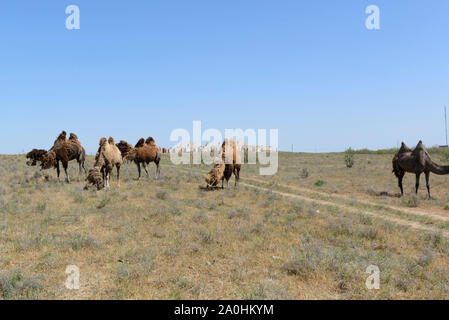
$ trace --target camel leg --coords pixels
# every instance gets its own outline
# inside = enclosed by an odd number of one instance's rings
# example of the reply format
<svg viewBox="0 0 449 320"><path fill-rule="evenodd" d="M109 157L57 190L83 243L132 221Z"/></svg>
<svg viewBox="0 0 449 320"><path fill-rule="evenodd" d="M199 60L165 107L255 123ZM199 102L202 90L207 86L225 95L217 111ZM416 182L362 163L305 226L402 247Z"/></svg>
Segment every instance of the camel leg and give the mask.
<svg viewBox="0 0 449 320"><path fill-rule="evenodd" d="M59 162L58 160L56 165L57 175L58 181L60 181L60 167Z"/></svg>
<svg viewBox="0 0 449 320"><path fill-rule="evenodd" d="M142 164L144 169L146 173L148 178L149 178L149 173L147 169L147 165L144 161Z"/></svg>
<svg viewBox="0 0 449 320"><path fill-rule="evenodd" d="M117 170L117 175L118 185L120 188L120 165L118 165L116 166Z"/></svg>
<svg viewBox="0 0 449 320"><path fill-rule="evenodd" d="M82 161L82 168L84 169L84 173L87 174L88 173L85 167L85 161Z"/></svg>
<svg viewBox="0 0 449 320"><path fill-rule="evenodd" d="M403 179L404 175L400 175L398 178L398 185L400 189L401 193L401 197L402 196L404 195L403 188Z"/></svg>
<svg viewBox="0 0 449 320"><path fill-rule="evenodd" d="M222 179L222 189L224 189L224 179Z"/></svg>
<svg viewBox="0 0 449 320"><path fill-rule="evenodd" d="M430 186L430 172L425 172L426 184L427 189L428 193L428 198L431 199Z"/></svg>
<svg viewBox="0 0 449 320"><path fill-rule="evenodd" d="M156 163L156 171L155 178L156 180L159 179L160 175L160 163Z"/></svg>
<svg viewBox="0 0 449 320"><path fill-rule="evenodd" d="M137 162L136 164L138 169L138 179L136 180L139 180L141 176L141 170L140 163Z"/></svg>
<svg viewBox="0 0 449 320"><path fill-rule="evenodd" d="M235 181L235 187L237 187L240 179L240 169L236 168L234 169Z"/></svg>
<svg viewBox="0 0 449 320"><path fill-rule="evenodd" d="M66 179L67 183L70 183L70 179L67 169L68 171L68 162L63 162L63 167L66 175Z"/></svg>
<svg viewBox="0 0 449 320"><path fill-rule="evenodd" d="M106 175L106 185L107 189L110 189L110 172L111 171L107 170Z"/></svg>
<svg viewBox="0 0 449 320"><path fill-rule="evenodd" d="M416 173L416 185L415 183L416 189L416 194L418 194L419 186L419 182L421 173Z"/></svg>
<svg viewBox="0 0 449 320"><path fill-rule="evenodd" d="M82 170L82 162L80 161L78 161L79 167L79 180L81 180Z"/></svg>

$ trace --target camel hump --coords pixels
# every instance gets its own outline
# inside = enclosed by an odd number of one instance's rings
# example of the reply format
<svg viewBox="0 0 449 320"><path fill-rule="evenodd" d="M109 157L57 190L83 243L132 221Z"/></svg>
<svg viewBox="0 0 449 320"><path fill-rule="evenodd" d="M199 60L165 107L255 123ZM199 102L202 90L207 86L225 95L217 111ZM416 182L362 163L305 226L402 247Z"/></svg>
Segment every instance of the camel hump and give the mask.
<svg viewBox="0 0 449 320"><path fill-rule="evenodd" d="M417 148L421 149L424 149L424 146L422 140L420 140L417 145L416 148L419 149Z"/></svg>
<svg viewBox="0 0 449 320"><path fill-rule="evenodd" d="M156 144L155 140L151 137L148 137L146 141L145 140L145 144L151 145L155 145Z"/></svg>
<svg viewBox="0 0 449 320"><path fill-rule="evenodd" d="M103 146L107 141L105 137L102 137L99 142L99 146Z"/></svg>
<svg viewBox="0 0 449 320"><path fill-rule="evenodd" d="M140 140L136 143L135 148L138 148L144 146L145 142L145 139L141 138L142 139L138 139Z"/></svg>
<svg viewBox="0 0 449 320"><path fill-rule="evenodd" d="M57 138L57 142L59 140L66 140L67 133L64 131L62 131Z"/></svg>

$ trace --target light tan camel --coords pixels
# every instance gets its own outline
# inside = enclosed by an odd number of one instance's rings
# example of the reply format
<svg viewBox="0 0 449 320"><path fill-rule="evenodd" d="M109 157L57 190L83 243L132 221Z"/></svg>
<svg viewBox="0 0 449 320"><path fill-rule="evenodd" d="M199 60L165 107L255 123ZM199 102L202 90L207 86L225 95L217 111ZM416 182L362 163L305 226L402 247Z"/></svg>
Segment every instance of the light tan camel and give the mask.
<svg viewBox="0 0 449 320"><path fill-rule="evenodd" d="M113 138L109 136L109 139L101 138L99 144L99 149L96 155L94 169L89 171L88 180L91 183L95 185L99 188L99 182L98 178L101 172L103 178L103 187L110 188L110 176L114 166L117 168L117 177L119 187L120 185L120 168L123 163L121 153L117 146L116 146Z"/></svg>

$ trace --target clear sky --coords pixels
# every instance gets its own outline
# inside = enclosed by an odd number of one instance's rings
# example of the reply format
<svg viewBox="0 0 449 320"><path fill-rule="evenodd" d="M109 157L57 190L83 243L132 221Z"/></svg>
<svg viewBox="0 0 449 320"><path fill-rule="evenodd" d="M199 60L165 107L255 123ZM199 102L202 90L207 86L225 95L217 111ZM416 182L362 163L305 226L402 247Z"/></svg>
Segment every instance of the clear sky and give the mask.
<svg viewBox="0 0 449 320"><path fill-rule="evenodd" d="M131 0L127 1L79 0L0 0L0 153L21 153L35 147L49 148L61 130L77 133L89 153L95 152L100 137L108 136L134 143L141 137L153 136L160 146L171 146L170 133L177 128L192 130L192 121L201 119L204 128L252 128L279 129L280 149L310 152L342 151L348 147L377 149L396 146L402 139L412 147L420 138L428 145L445 143L443 108L449 101L449 0L397 0L309 0ZM67 30L65 8L72 4L80 6L81 30ZM380 30L367 30L365 8L372 3L380 8Z"/></svg>

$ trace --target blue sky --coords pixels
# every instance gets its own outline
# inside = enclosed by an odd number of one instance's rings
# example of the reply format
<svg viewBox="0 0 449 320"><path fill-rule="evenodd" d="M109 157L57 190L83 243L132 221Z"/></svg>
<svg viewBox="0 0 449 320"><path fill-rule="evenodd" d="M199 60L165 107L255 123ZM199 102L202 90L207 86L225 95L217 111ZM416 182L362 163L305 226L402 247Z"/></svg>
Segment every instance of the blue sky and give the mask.
<svg viewBox="0 0 449 320"><path fill-rule="evenodd" d="M141 137L153 136L161 146L171 146L170 133L177 128L192 130L192 121L201 119L204 128L279 129L280 149L309 152L342 151L348 147L377 149L396 146L402 140L413 146L421 138L426 145L444 144L443 106L449 103L449 22L447 18L449 4L447 0L420 1L348 0L344 1L254 0L148 0L115 1L59 0L47 1L1 0L0 9L0 153L20 153L35 147L49 148L61 129L77 133L89 153L95 152L99 138L108 135L134 143ZM372 3L380 8L380 30L370 31L365 28L365 8ZM81 30L65 29L66 7L72 4L78 5L81 13Z"/></svg>

